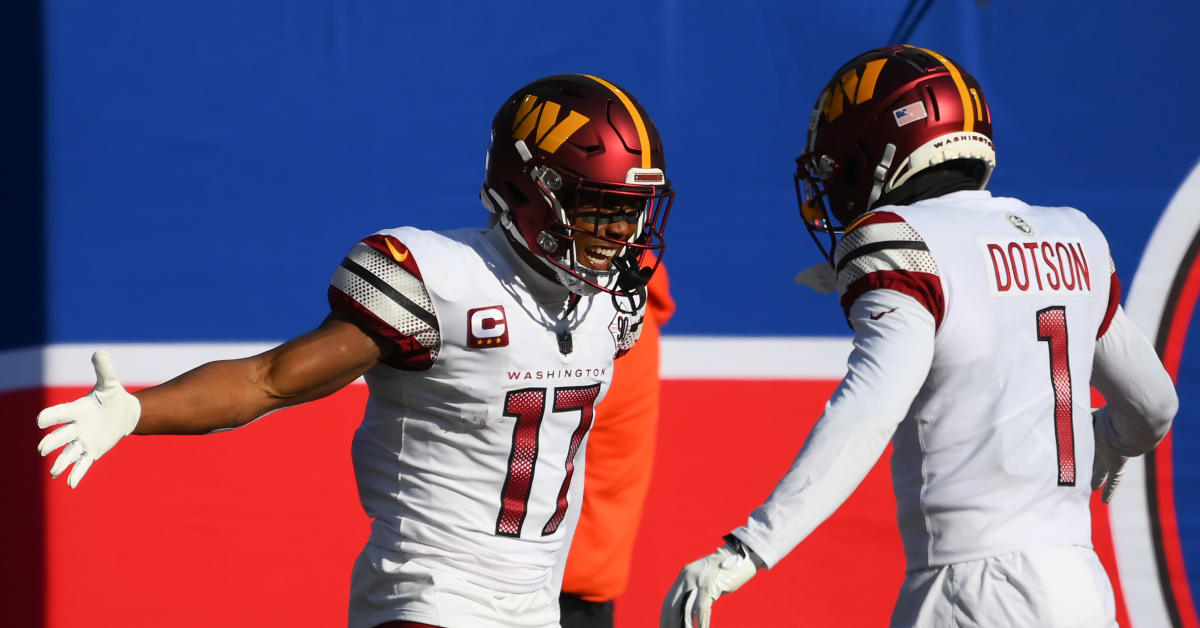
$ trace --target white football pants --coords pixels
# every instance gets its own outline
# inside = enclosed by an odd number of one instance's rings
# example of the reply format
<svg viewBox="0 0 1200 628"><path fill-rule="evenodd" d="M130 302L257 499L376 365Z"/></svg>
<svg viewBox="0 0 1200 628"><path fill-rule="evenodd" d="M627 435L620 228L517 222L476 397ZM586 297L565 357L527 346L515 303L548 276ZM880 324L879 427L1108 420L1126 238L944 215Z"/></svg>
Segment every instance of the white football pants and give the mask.
<svg viewBox="0 0 1200 628"><path fill-rule="evenodd" d="M406 620L447 628L559 628L559 607L556 591L553 595L546 589L525 593L505 593L482 587L431 567L419 559L409 559L368 543L356 561L352 574L349 613L349 628L370 628L391 620Z"/></svg>
<svg viewBox="0 0 1200 628"><path fill-rule="evenodd" d="M1116 628L1114 595L1107 575L1093 549L1076 546L1045 546L978 560L915 571L906 575L890 623L891 628Z"/></svg>

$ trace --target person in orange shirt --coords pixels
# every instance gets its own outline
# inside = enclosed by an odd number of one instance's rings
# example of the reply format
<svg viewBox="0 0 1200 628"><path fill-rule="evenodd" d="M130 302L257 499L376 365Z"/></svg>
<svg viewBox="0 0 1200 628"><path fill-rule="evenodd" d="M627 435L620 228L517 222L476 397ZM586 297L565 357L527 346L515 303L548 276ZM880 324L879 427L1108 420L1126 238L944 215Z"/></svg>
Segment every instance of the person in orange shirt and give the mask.
<svg viewBox="0 0 1200 628"><path fill-rule="evenodd" d="M606 398L597 406L595 422L589 435L582 509L565 568L560 603L562 628L613 628L613 600L626 590L634 545L652 472L660 401L660 326L669 319L675 308L665 267L660 266L648 285L648 304L639 341L630 351L615 363L612 382Z"/></svg>

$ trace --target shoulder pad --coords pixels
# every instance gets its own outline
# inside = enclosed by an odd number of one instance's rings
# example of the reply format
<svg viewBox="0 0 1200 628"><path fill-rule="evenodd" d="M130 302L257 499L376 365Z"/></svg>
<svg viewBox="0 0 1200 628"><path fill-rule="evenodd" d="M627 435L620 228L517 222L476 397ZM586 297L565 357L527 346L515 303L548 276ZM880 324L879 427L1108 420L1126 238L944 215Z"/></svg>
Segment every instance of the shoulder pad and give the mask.
<svg viewBox="0 0 1200 628"><path fill-rule="evenodd" d="M939 325L944 311L944 301L937 265L924 239L902 216L892 212L881 211L866 214L850 225L838 245L835 254L838 290L844 310L848 312L855 299L866 291L874 289L891 289L911 295L928 308Z"/></svg>
<svg viewBox="0 0 1200 628"><path fill-rule="evenodd" d="M414 257L401 241L390 235L377 234L364 239L353 247L333 274L329 291L331 309L346 316L369 331L390 341L396 345L385 363L403 368L428 368L436 357L440 344L440 330L432 302Z"/></svg>

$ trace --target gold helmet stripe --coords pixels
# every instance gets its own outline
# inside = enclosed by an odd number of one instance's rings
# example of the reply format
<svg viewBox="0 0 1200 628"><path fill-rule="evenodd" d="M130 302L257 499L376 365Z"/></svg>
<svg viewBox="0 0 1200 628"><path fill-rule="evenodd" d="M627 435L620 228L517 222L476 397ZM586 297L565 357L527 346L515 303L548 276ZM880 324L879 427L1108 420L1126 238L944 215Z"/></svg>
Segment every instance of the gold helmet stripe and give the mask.
<svg viewBox="0 0 1200 628"><path fill-rule="evenodd" d="M591 75L583 75L601 84L613 92L625 107L633 121L638 135L639 143L641 147L641 168L651 168L651 153L649 137L645 122L630 98L613 84L601 78Z"/></svg>
<svg viewBox="0 0 1200 628"><path fill-rule="evenodd" d="M914 47L927 53L939 61L948 71L959 93L962 104L962 108L964 117L964 132L971 132L973 131L976 114L972 106L971 98L966 85L958 68L946 57L932 50L916 47Z"/></svg>

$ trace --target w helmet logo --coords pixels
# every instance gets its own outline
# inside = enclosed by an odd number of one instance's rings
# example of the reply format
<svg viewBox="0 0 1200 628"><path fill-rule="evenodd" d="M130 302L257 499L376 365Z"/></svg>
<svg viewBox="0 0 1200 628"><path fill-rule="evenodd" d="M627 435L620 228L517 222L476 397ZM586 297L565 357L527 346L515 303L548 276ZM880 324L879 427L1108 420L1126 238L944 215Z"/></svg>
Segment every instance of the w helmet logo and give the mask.
<svg viewBox="0 0 1200 628"><path fill-rule="evenodd" d="M821 100L826 106L826 120L831 122L842 114L846 100L852 105L861 104L871 99L875 88L876 82L887 59L878 59L867 62L861 77L857 70L852 68L844 73L828 87L822 95Z"/></svg>
<svg viewBox="0 0 1200 628"><path fill-rule="evenodd" d="M558 118L561 108L560 104L547 100L539 103L537 97L531 94L525 96L520 105L513 124L513 140L525 140L536 127L535 142L539 149L553 154L573 134L589 121L588 117L574 111L568 111L565 119L559 122Z"/></svg>

